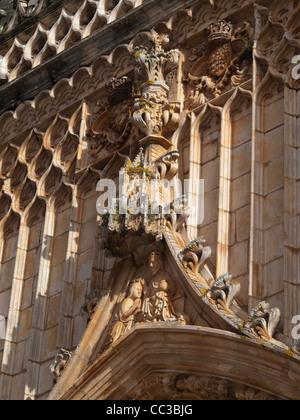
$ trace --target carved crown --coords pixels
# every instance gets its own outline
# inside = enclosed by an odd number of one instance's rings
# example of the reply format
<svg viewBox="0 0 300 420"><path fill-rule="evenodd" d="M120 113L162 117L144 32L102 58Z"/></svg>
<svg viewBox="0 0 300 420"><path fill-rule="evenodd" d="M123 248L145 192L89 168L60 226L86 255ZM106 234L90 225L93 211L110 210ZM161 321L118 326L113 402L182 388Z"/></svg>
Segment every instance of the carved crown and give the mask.
<svg viewBox="0 0 300 420"><path fill-rule="evenodd" d="M132 93L132 89L133 85L132 80L125 76L118 79L114 78L106 86L110 105L115 105L129 98Z"/></svg>
<svg viewBox="0 0 300 420"><path fill-rule="evenodd" d="M212 23L204 32L205 39L206 39L208 43L209 43L213 42L217 40L224 41L230 41L232 37L234 28L232 24L224 20L222 20L216 23Z"/></svg>

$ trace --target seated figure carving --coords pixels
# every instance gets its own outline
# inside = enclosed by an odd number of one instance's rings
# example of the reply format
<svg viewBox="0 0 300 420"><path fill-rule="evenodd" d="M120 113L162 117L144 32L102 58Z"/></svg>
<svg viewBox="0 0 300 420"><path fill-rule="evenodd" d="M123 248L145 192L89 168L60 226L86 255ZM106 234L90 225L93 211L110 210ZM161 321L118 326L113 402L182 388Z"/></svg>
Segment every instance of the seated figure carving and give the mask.
<svg viewBox="0 0 300 420"><path fill-rule="evenodd" d="M114 317L113 322L103 346L104 350L113 344L127 331L133 328L136 323L169 322L179 322L186 325L187 320L186 316L177 312L172 301L176 293L176 288L175 283L166 272L164 268L163 255L159 252L152 252L149 257L148 264L152 276L147 288L144 279L138 278L130 281L126 297L122 300Z"/></svg>
<svg viewBox="0 0 300 420"><path fill-rule="evenodd" d="M104 346L106 348L110 345L116 342L124 333L132 328L137 320L138 314L140 314L142 310L142 302L144 291L144 280L140 278L130 281L129 285L129 289L126 297L121 303L118 311L116 315L111 329L108 335L106 342Z"/></svg>
<svg viewBox="0 0 300 420"><path fill-rule="evenodd" d="M175 295L176 289L174 281L169 278L164 269L164 264L161 252L151 252L148 263L151 271L152 277L147 293L143 308L144 316L144 320L147 322L181 322L185 323L185 319L182 314L178 314L172 302L172 297Z"/></svg>

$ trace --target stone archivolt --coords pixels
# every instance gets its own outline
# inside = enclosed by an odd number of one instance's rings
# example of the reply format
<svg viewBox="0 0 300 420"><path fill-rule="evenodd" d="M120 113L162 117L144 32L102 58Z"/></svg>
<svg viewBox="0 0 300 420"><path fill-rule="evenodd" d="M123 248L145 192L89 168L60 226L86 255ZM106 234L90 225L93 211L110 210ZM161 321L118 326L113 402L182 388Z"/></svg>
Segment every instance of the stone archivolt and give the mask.
<svg viewBox="0 0 300 420"><path fill-rule="evenodd" d="M138 35L128 44L119 47L90 66L76 72L71 79L61 81L50 91L41 92L36 99L1 117L1 133L7 135L7 142L0 148L0 227L2 237L6 240L39 223L43 225L42 257L43 269L38 276L37 295L40 300L34 318L34 335L38 334L42 322L37 314L44 313L43 321L52 325L51 315L45 315L59 295L62 308L55 347L63 348L51 369L58 382L49 398L64 398L80 376L114 356L113 352L144 329L145 337L150 331L199 334L208 326L225 337L228 330L238 340L258 352L265 348L266 355L276 355L274 364L299 363L299 357L289 346L274 338L280 319L280 311L263 301L248 314L239 307L240 284L227 274L229 247L227 238L217 238L221 257L217 267L211 265L212 251L203 237L196 239L196 227L190 226L188 209L184 207L180 215L176 214L174 201L170 203L170 213L151 220L141 216L122 218L112 212L101 218L95 214L95 188L99 179L117 179L121 169L130 182L134 178L170 180L180 177L180 139L187 134L192 139L201 124L208 130L222 117L223 124L221 144L222 176L223 188L220 193L222 233L228 228L230 214L225 197L231 192L228 182L231 167L225 165L229 126L225 124L233 113L238 113L240 104L251 103L253 96L250 90L252 73L251 51L259 64L267 68L266 77L262 76L259 85L270 92L274 87L272 76L293 88L297 86L290 73L283 52L287 50L288 60L299 46L298 28L295 21L299 13L299 6L290 10L285 18L282 14L282 2L276 1L270 9L257 5L255 10L265 21L252 51L253 31L251 23L239 19L235 25L224 18L232 2L226 1L217 7L194 5L147 32ZM43 50L48 60L49 47L56 54L90 33L103 22L108 23L140 5L142 1L98 2L85 1L72 18L64 9L51 31L44 30L40 24L35 34L24 47L16 40L5 58L8 68L8 81L27 70L26 59L31 55L33 66L41 62L39 47L45 41ZM263 399L276 398L261 392L258 382L248 387L230 378L196 375L180 373L156 375L151 372L130 394L132 398L149 397L216 399ZM55 281L59 276L51 272L50 259L61 261L56 246L64 235L67 239L68 262L60 273L64 280L64 291ZM80 330L85 332L80 344L72 356L70 351L80 343L71 336L74 309L72 297L84 316ZM78 267L89 254L90 277L83 293L77 277L83 275ZM85 248L85 228L94 237L95 222L100 222L100 236L89 248ZM30 238L23 233L18 248L18 259L22 260L24 252L30 254ZM19 308L12 306L8 317L11 331L17 316L22 317L23 303L18 301ZM199 35L198 49L181 47L184 36ZM197 145L195 140L191 146L192 161L190 171L196 176ZM207 29L193 25L194 21L202 20L206 13L213 23ZM41 362L35 353L36 349L31 342L32 369ZM70 222L62 234L58 223L60 216ZM20 273L17 269L14 280L27 280L26 273ZM34 398L34 387L31 383L26 392ZM14 345L22 344L22 338L16 334ZM8 358L10 342L6 342L4 354ZM155 394L157 386L163 387L163 393ZM278 36L276 44L269 35L274 33ZM284 395L288 399L293 393L289 388ZM85 306L79 297L88 296Z"/></svg>

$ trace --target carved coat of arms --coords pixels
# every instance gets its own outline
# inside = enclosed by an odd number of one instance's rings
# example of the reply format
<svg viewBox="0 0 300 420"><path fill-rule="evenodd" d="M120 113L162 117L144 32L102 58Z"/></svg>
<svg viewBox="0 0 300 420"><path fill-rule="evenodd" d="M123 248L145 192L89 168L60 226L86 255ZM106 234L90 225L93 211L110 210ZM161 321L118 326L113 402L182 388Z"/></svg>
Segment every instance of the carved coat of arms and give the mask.
<svg viewBox="0 0 300 420"><path fill-rule="evenodd" d="M244 22L235 28L233 24L223 20L217 23L212 24L205 30L204 35L206 45L205 52L192 66L188 74L188 80L190 85L189 100L189 106L193 108L212 99L221 95L226 89L238 86L249 78L251 68L252 56L252 25L248 22Z"/></svg>

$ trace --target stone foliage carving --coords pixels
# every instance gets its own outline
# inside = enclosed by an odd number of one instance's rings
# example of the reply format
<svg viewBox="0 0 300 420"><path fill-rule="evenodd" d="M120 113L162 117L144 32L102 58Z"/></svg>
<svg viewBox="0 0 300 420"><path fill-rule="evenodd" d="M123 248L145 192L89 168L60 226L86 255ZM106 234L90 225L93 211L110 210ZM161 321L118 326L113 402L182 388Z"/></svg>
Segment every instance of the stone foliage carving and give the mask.
<svg viewBox="0 0 300 420"><path fill-rule="evenodd" d="M240 283L234 282L232 280L232 276L227 273L224 275L219 277L214 283L211 288L211 298L216 304L220 310L225 311L229 315L233 315L233 313L230 309L232 303L234 299L238 294L241 288Z"/></svg>
<svg viewBox="0 0 300 420"><path fill-rule="evenodd" d="M251 311L248 321L251 323L250 328L252 328L258 336L267 340L272 340L273 336L280 321L281 314L279 308L274 308L270 309L270 305L263 301L256 307Z"/></svg>
<svg viewBox="0 0 300 420"><path fill-rule="evenodd" d="M248 20L235 27L232 23L222 20L216 23L212 23L204 33L206 44L205 52L199 60L194 59L198 50L194 49L189 62L197 61L190 68L188 76L190 83L190 94L188 106L193 107L206 102L211 99L219 96L229 87L236 87L251 77L250 73L252 60L252 46L253 32L251 24Z"/></svg>
<svg viewBox="0 0 300 420"><path fill-rule="evenodd" d="M206 240L202 237L193 241L186 247L180 252L179 257L182 261L187 271L193 276L199 279L200 282L204 284L204 286L208 287L208 285L205 281L203 277L199 275L200 271L204 266L211 255L211 248L207 246L205 247Z"/></svg>
<svg viewBox="0 0 300 420"><path fill-rule="evenodd" d="M177 400L199 400L203 401L224 400L277 400L277 398L253 388L234 383L229 380L215 377L192 375L159 374L150 376L141 383L130 393L129 397L133 400L158 400L162 399Z"/></svg>

